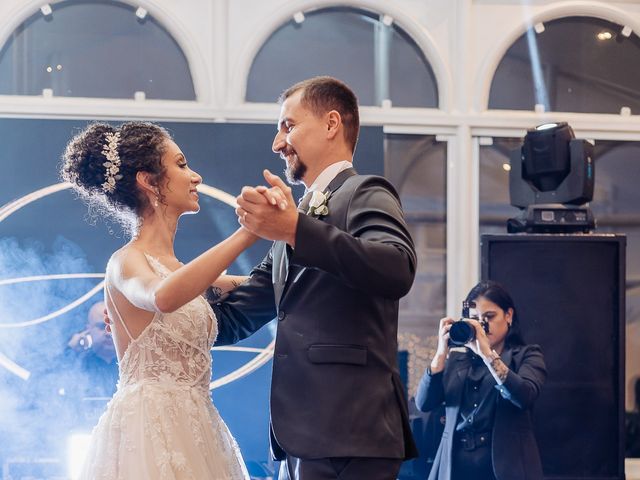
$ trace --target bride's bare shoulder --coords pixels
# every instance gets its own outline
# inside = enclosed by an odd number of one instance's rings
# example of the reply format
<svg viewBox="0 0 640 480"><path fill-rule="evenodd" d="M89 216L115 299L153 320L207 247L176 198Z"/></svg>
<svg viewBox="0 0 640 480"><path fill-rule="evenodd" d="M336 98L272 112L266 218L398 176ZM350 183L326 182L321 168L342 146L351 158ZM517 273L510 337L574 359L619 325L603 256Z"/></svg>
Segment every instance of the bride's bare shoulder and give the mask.
<svg viewBox="0 0 640 480"><path fill-rule="evenodd" d="M114 279L130 276L131 272L143 268L148 267L148 263L143 250L142 250L134 245L127 244L112 254L107 264L107 275Z"/></svg>

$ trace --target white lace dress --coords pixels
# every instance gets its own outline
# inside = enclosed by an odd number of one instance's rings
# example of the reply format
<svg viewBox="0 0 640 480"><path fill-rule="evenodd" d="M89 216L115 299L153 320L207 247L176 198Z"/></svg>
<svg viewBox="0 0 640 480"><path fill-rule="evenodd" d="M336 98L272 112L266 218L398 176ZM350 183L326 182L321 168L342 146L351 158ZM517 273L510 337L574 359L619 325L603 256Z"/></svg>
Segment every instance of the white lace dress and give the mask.
<svg viewBox="0 0 640 480"><path fill-rule="evenodd" d="M211 308L205 299L198 297L171 314L156 314L151 322L139 336L131 341L119 364L120 376L117 391L93 431L82 473L81 479L136 480L183 480L244 480L249 478L236 443L211 401L209 394L211 370L210 348L217 334L217 323ZM150 264L159 276L165 276L171 272L156 259L147 255Z"/></svg>

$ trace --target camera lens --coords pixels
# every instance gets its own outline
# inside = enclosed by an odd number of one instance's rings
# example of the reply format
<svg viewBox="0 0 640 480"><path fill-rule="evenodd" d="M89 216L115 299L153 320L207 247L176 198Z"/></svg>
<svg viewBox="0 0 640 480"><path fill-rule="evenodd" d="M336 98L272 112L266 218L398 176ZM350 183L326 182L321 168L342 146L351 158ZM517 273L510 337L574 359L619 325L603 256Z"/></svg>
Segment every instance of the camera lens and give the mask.
<svg viewBox="0 0 640 480"><path fill-rule="evenodd" d="M472 325L471 325L465 321L462 320L452 323L449 333L449 338L452 345L459 346L463 346L468 343L475 339L475 330Z"/></svg>

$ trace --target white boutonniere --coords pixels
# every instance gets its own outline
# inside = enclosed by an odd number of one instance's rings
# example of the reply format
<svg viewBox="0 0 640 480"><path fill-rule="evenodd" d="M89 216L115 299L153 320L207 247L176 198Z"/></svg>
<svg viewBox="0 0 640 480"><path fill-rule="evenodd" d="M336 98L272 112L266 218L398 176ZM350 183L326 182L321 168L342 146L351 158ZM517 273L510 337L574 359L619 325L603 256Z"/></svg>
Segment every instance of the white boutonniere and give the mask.
<svg viewBox="0 0 640 480"><path fill-rule="evenodd" d="M328 192L314 191L312 195L311 199L309 203L309 209L307 214L315 217L326 216L329 212L327 205L328 199Z"/></svg>

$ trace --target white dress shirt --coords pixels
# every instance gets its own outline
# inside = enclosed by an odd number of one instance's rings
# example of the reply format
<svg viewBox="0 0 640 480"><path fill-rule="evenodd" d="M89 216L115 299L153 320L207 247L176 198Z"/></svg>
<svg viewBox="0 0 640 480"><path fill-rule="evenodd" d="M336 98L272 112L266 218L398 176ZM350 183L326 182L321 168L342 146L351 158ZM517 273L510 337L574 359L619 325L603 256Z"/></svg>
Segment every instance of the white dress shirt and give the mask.
<svg viewBox="0 0 640 480"><path fill-rule="evenodd" d="M310 191L317 191L324 192L333 179L341 172L352 167L352 162L348 160L343 160L330 165L323 170L312 184L305 190L305 194Z"/></svg>

